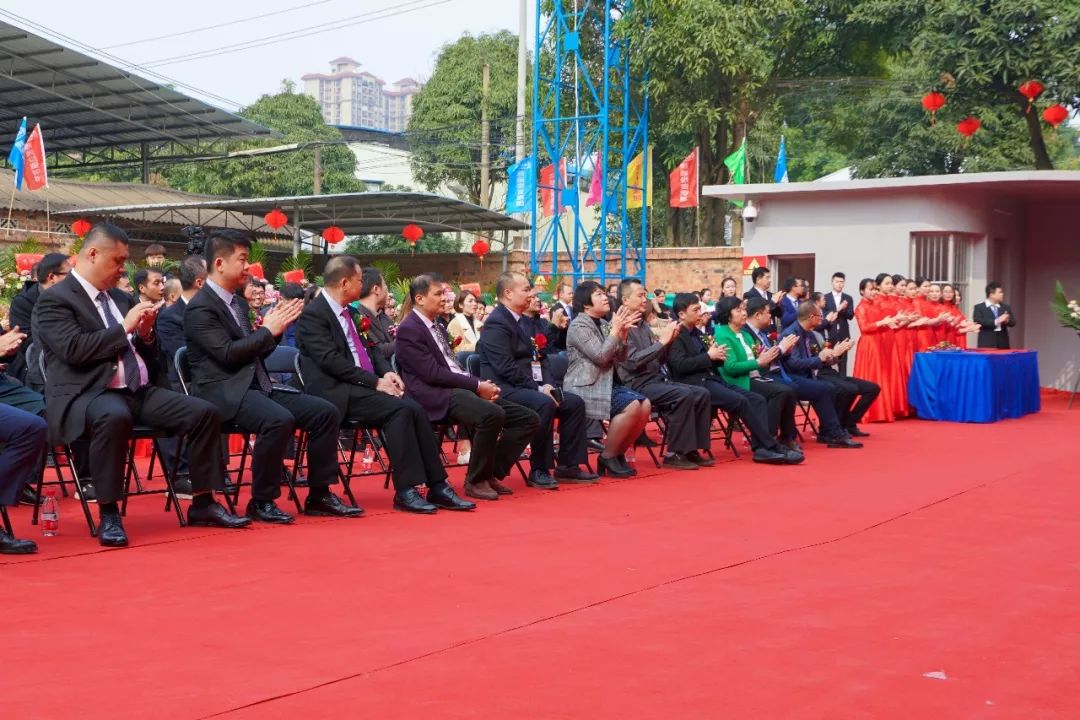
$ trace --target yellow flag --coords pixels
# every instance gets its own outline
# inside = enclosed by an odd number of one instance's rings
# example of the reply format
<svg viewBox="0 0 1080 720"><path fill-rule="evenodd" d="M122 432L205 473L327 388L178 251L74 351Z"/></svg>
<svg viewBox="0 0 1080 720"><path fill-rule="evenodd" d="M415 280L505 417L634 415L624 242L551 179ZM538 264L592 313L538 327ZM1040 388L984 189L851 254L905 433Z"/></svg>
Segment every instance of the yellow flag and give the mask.
<svg viewBox="0 0 1080 720"><path fill-rule="evenodd" d="M643 183L642 179L644 167L644 152L639 154L627 165L627 185L626 208L642 208L642 191ZM651 208L653 199L653 173L652 148L648 147L647 151L649 156L648 165L649 170L645 192L645 205Z"/></svg>

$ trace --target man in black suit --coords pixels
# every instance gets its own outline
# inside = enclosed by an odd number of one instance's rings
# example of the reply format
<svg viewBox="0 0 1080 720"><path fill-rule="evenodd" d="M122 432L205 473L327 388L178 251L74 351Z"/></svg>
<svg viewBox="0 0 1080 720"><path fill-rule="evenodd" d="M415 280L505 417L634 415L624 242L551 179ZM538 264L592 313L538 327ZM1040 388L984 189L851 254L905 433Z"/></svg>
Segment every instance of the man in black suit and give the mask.
<svg viewBox="0 0 1080 720"><path fill-rule="evenodd" d="M390 296L381 272L377 268L364 267L361 272L361 285L358 309L361 315L368 318L370 328L367 333L369 339L388 362L395 354L394 324L385 311L387 301Z"/></svg>
<svg viewBox="0 0 1080 720"><path fill-rule="evenodd" d="M767 402L764 397L752 391L739 388L724 382L716 370L726 360L726 347L715 343L698 328L702 310L698 296L691 293L677 293L671 309L682 326L668 353L667 363L674 381L704 387L710 394L713 406L720 408L741 420L749 433L755 462L773 464L798 464L804 460L802 453L782 447L769 430Z"/></svg>
<svg viewBox="0 0 1080 720"><path fill-rule="evenodd" d="M473 510L476 504L460 499L447 481L447 475L440 459L433 430L426 413L417 403L404 397L405 385L370 337L371 325L363 323L365 317L349 306L360 297L363 271L354 257L343 255L331 258L324 270L324 290L304 310L297 323L296 332L305 391L333 403L341 417L360 422L363 426L380 428L392 467L395 490L393 505L396 510L430 515L440 508L451 510ZM424 483L429 487L426 500L415 489Z"/></svg>
<svg viewBox="0 0 1080 720"><path fill-rule="evenodd" d="M841 272L835 272L831 279L832 291L825 295L824 318L822 331L826 340L834 345L838 344L850 338L850 322L854 317L854 303L852 296L843 292L847 277ZM843 353L836 361L834 368L841 375L847 376L847 354Z"/></svg>
<svg viewBox="0 0 1080 720"><path fill-rule="evenodd" d="M517 272L506 272L499 276L496 287L498 305L486 319L477 349L480 359L481 375L499 385L501 397L531 409L539 415L539 425L531 441L530 472L527 485L553 490L558 488L557 478L570 482L595 482L599 476L578 467L586 461L586 418L584 401L576 395L562 393L554 384L546 359L542 358L536 338L546 336L533 332L534 326L525 314L535 297L535 291L527 277ZM556 462L554 450L554 422L557 416L559 423L560 445L553 479L551 471Z"/></svg>
<svg viewBox="0 0 1080 720"><path fill-rule="evenodd" d="M849 337L834 343L821 333L824 322L817 330L809 331L813 338L811 346L811 354L817 354L821 349L830 348L834 350L830 359L823 361L816 378L831 385L835 393L837 414L841 426L853 437L868 437L869 433L862 431L858 426L867 411L880 394L880 386L870 381L840 373L837 368L854 344ZM820 313L824 313L826 299L816 292L811 296Z"/></svg>
<svg viewBox="0 0 1080 720"><path fill-rule="evenodd" d="M407 395L423 407L432 421L448 421L473 428L472 445L464 489L467 496L496 501L500 494L511 494L511 490L501 482L510 472L539 425L539 415L530 409L499 397L499 387L489 380L479 380L468 373L458 362L451 350L449 336L436 319L443 303L443 281L435 274L424 274L412 279L409 292L414 309L402 321L398 329L396 359L406 386Z"/></svg>
<svg viewBox="0 0 1080 720"><path fill-rule="evenodd" d="M190 451L194 499L188 511L188 524L235 528L247 526L250 521L234 516L213 499L213 489L224 488L224 464L221 452L219 419L212 404L154 385L159 377L161 353L153 326L161 304L139 303L115 288L129 255L129 240L123 229L101 222L87 234L76 267L65 279L41 294L33 314L34 334L44 348L48 380L45 393L50 442L68 445L88 433L90 440L89 462L102 519L98 539L105 546L124 546L128 543L117 504L123 498L125 462L133 425L145 425L184 435Z"/></svg>
<svg viewBox="0 0 1080 720"><path fill-rule="evenodd" d="M770 313L773 320L772 324L775 329L782 315L782 310L780 303L786 293L781 290L771 294L769 287L771 280L771 272L766 267L759 267L754 269L751 276L753 287L744 293L744 299L761 298L769 304Z"/></svg>
<svg viewBox="0 0 1080 720"><path fill-rule="evenodd" d="M1008 328L1016 326L1016 319L1011 307L1004 303L1005 292L1001 284L991 281L986 287L986 301L974 306L973 321L980 326L977 343L977 347L981 348L1002 349L1009 349L1010 345Z"/></svg>
<svg viewBox="0 0 1080 720"><path fill-rule="evenodd" d="M26 357L26 351L34 341L31 332L32 313L40 293L64 279L71 269L68 255L61 253L48 253L35 267L35 283L24 289L12 299L9 314L9 327L13 328L17 327L27 335L7 369L7 374L26 385L36 384L39 388L43 385L36 367L31 367L31 361L36 359Z"/></svg>
<svg viewBox="0 0 1080 720"><path fill-rule="evenodd" d="M205 259L200 255L191 255L184 259L179 268L179 280L182 290L176 302L160 311L157 318L156 329L168 375L170 386L177 391L183 391L175 365L175 355L178 350L186 345L183 322L187 305L205 283L207 275L207 267ZM177 494L191 493L190 473L186 447L180 454L175 484ZM177 442L170 437L161 441L162 461L168 471L177 459Z"/></svg>
<svg viewBox="0 0 1080 720"><path fill-rule="evenodd" d="M256 521L283 524L293 523L293 516L277 507L286 449L297 426L308 432L308 493L304 507L305 515L357 517L363 510L348 506L329 490L338 479L337 440L340 418L334 406L325 400L273 387L263 361L275 348L286 327L296 320L302 309L302 301L282 301L264 316L260 328L254 329L247 302L239 295L248 277L250 240L238 230L216 230L207 239L206 256L209 274L205 284L188 303L183 318L192 378L191 393L212 402L223 418L256 435L252 459L252 496L245 513Z"/></svg>
<svg viewBox="0 0 1080 720"><path fill-rule="evenodd" d="M573 318L572 305L574 286L568 282L560 282L555 290L554 301L549 312L551 331L548 338L556 351L567 351L566 341L569 323Z"/></svg>

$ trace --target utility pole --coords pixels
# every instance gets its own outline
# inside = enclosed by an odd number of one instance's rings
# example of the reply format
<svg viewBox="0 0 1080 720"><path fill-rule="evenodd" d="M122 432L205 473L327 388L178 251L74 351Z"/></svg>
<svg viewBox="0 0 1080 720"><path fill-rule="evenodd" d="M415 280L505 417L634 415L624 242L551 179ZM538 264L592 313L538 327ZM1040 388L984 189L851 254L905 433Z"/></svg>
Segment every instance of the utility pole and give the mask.
<svg viewBox="0 0 1080 720"><path fill-rule="evenodd" d="M490 127L488 105L490 78L490 65L485 63L483 67L482 80L481 150L480 203L485 208L490 206L489 188L490 180Z"/></svg>
<svg viewBox="0 0 1080 720"><path fill-rule="evenodd" d="M527 77L527 0L519 0L519 24L516 109L515 140L515 162L520 163L526 155L525 136L526 93ZM503 238L503 247L502 268L504 272L508 270L510 246L508 231Z"/></svg>
<svg viewBox="0 0 1080 720"><path fill-rule="evenodd" d="M321 195L322 176L321 145L315 145L314 150L313 184L313 195Z"/></svg>

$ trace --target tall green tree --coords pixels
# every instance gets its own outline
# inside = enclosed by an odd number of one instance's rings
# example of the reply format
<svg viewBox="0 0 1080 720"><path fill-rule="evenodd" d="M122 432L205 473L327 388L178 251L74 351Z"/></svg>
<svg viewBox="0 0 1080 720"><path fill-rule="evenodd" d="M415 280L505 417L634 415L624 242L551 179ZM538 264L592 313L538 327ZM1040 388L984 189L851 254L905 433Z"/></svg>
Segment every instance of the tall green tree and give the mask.
<svg viewBox="0 0 1080 720"><path fill-rule="evenodd" d="M467 35L440 50L433 74L413 100L413 109L408 128L414 176L431 192L444 185L462 189L464 198L475 204L490 206L493 184L504 181L515 143L517 68L517 36L507 31L493 34ZM490 85L487 106L490 123L491 187L487 198L480 197L481 119L483 104L482 73L484 64L489 64Z"/></svg>
<svg viewBox="0 0 1080 720"><path fill-rule="evenodd" d="M177 165L164 170L163 175L170 186L190 192L245 197L312 194L314 187L314 148L309 148L265 155ZM255 103L239 112L242 116L277 131L282 136L274 138L230 143L226 149L233 151L309 142L344 142L340 131L325 124L319 105L313 98L295 92L291 83L286 82L278 94L261 96ZM345 144L321 146L322 193L363 191L365 185L355 177L356 158Z"/></svg>

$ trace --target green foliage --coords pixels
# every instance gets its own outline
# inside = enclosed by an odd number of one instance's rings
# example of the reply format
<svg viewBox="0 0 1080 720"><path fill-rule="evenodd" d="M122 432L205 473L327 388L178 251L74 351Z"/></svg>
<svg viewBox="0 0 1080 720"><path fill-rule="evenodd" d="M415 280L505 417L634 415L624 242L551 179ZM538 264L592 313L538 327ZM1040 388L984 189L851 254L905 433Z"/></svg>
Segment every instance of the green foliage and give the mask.
<svg viewBox="0 0 1080 720"><path fill-rule="evenodd" d="M305 195L313 193L314 150L310 148L261 156L177 165L166 169L163 174L170 186L191 192L242 197ZM255 103L240 112L242 116L280 132L282 136L263 140L231 143L227 148L231 151L296 143L326 141L343 141L340 131L325 124L318 103L308 96L291 92L287 86L278 94L261 96ZM364 184L355 178L356 163L354 154L344 145L330 145L321 147L322 179L322 193L355 192L364 190Z"/></svg>
<svg viewBox="0 0 1080 720"><path fill-rule="evenodd" d="M1056 281L1053 299L1050 306L1054 314L1062 326L1073 330L1080 331L1080 303L1076 300L1067 300L1063 286L1060 281Z"/></svg>
<svg viewBox="0 0 1080 720"><path fill-rule="evenodd" d="M21 254L45 254L47 250L35 237L29 236L18 244L3 248L0 252L0 301L9 306L11 301L24 288L24 281L17 268L16 255Z"/></svg>
<svg viewBox="0 0 1080 720"><path fill-rule="evenodd" d="M252 243L248 256L248 260L250 264L264 263L267 256L267 252L265 246L258 241Z"/></svg>
<svg viewBox="0 0 1080 720"><path fill-rule="evenodd" d="M378 269L388 287L397 282L401 276L400 268L398 264L388 260L378 260L371 263L371 267Z"/></svg>
<svg viewBox="0 0 1080 720"><path fill-rule="evenodd" d="M393 254L408 254L414 250L405 239L399 235L351 236L346 246L345 253L360 255ZM432 233L426 235L416 243L415 254L430 253L456 253L461 252L459 242L453 234Z"/></svg>
<svg viewBox="0 0 1080 720"><path fill-rule="evenodd" d="M314 277L312 267L312 259L311 254L305 251L301 250L294 256L290 255L282 261L275 283L279 287L285 284L284 273L293 270L303 270L305 278L310 282L314 282Z"/></svg>
<svg viewBox="0 0 1080 720"><path fill-rule="evenodd" d="M507 161L502 157L513 152L515 137L517 62L517 37L506 30L493 34L467 35L441 49L432 76L415 97L408 130L413 153L412 166L415 177L431 192L445 184L464 188L467 201L490 207L491 197L480 198L481 113L482 109L482 70L485 63L490 65L490 86L488 102L491 154L491 187L506 179Z"/></svg>
<svg viewBox="0 0 1080 720"><path fill-rule="evenodd" d="M407 278L399 278L393 282L388 281L388 286L391 292L399 304L403 303L408 296L411 282L411 280Z"/></svg>

